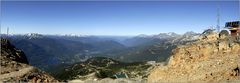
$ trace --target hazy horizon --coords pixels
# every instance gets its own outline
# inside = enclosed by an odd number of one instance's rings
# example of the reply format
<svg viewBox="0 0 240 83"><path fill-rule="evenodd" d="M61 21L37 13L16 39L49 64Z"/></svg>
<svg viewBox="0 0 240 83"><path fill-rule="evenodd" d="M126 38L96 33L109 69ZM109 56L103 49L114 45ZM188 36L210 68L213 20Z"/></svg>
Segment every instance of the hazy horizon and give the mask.
<svg viewBox="0 0 240 83"><path fill-rule="evenodd" d="M8 35L28 35L33 34L48 35L52 36L51 35L53 36L55 35L62 36L99 36L99 37L103 36L104 38L104 36L109 37L128 37L143 36L152 36L164 33L166 34L171 33L176 33L174 32L164 32L153 34L143 34L129 35L113 35L115 34L111 35L99 35L93 34L95 35L87 34L70 34L72 33L68 34L69 33L65 34L54 34L40 33L28 32L30 33L9 33ZM1 35L7 35L7 32L6 34L7 31L3 31L2 30ZM188 32L192 32L194 31L188 31L184 33L177 33L175 34L182 35ZM201 33L203 32L193 32L195 33Z"/></svg>
<svg viewBox="0 0 240 83"><path fill-rule="evenodd" d="M220 15L220 24L222 28L224 26L225 22L239 20L239 1L234 1L2 1L1 4L1 33L5 33L8 26L10 29L10 34L24 34L29 33L52 34L67 34L90 35L131 36L134 36L142 34L151 35L162 33L174 32L180 34L190 31L198 32L199 33L206 29L210 27L215 27L217 24L217 10L219 7Z"/></svg>

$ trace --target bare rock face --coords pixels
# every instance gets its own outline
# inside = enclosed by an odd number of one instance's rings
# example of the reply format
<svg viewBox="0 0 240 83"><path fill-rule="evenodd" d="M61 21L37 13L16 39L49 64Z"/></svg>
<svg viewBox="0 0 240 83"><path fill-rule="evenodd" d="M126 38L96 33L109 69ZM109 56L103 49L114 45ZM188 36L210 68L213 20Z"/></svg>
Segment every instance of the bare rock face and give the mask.
<svg viewBox="0 0 240 83"><path fill-rule="evenodd" d="M7 39L2 39L1 37L1 55L0 59L1 64L0 71L1 69L0 78L0 82L58 82L54 78L45 72L33 67L33 66L28 65L28 61L24 53L20 50L16 48L12 45L10 43Z"/></svg>
<svg viewBox="0 0 240 83"><path fill-rule="evenodd" d="M28 64L28 61L25 55L22 51L17 49L12 45L10 43L7 39L1 39L1 55L4 55L0 57L1 61L3 60L14 61L22 63Z"/></svg>
<svg viewBox="0 0 240 83"><path fill-rule="evenodd" d="M173 51L173 55L171 56L167 66L155 68L150 74L148 78L148 82L150 83L171 82L230 82L236 82L234 81L240 82L240 70L239 72L240 64L240 43L239 43L232 41L230 37L219 37L218 33L211 32L210 34L204 35L201 36L198 41L185 45L179 46L174 50Z"/></svg>
<svg viewBox="0 0 240 83"><path fill-rule="evenodd" d="M28 63L27 59L25 55L22 51L17 49L12 45L10 43L7 39L1 39L1 58L0 56L1 64L1 74L3 74L18 70L19 69L26 67Z"/></svg>

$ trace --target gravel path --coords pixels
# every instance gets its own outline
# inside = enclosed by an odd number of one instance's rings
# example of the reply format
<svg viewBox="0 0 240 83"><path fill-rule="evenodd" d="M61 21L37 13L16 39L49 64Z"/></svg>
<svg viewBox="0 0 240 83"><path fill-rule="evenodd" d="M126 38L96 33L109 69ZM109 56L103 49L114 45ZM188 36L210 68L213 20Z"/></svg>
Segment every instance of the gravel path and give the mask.
<svg viewBox="0 0 240 83"><path fill-rule="evenodd" d="M20 77L33 70L34 68L32 66L28 66L28 67L21 69L18 71L11 72L6 74L0 74L0 80L3 80L9 78L13 77L11 78Z"/></svg>

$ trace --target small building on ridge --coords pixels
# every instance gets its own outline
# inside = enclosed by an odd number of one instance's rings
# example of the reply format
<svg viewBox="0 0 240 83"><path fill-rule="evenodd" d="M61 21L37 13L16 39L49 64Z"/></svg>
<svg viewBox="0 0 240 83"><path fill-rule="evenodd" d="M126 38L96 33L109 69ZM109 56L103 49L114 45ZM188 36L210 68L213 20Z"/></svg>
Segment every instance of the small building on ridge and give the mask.
<svg viewBox="0 0 240 83"><path fill-rule="evenodd" d="M238 37L236 36L240 36L240 21L233 21L231 22L227 22L225 25L226 29L227 27L231 33L231 36Z"/></svg>

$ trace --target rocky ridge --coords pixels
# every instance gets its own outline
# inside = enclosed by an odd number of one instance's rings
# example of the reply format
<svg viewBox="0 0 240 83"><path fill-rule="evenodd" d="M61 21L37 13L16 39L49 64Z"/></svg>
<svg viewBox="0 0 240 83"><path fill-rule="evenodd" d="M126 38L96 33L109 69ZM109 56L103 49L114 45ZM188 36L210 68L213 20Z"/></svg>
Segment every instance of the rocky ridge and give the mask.
<svg viewBox="0 0 240 83"><path fill-rule="evenodd" d="M239 71L240 65L240 43L237 42L227 34L223 35L224 34L218 34L212 31L209 31L202 34L197 41L183 45L179 46L175 49L173 51L169 61L167 65L155 68L150 74L148 78L148 83L175 82L239 82L240 80L240 75Z"/></svg>
<svg viewBox="0 0 240 83"><path fill-rule="evenodd" d="M0 59L1 61L1 65L0 69L1 71L0 78L0 82L58 82L54 78L45 72L38 69L34 67L29 65L28 62L28 61L24 53L20 50L16 48L12 45L11 46L10 42L6 39L1 38L1 55Z"/></svg>

